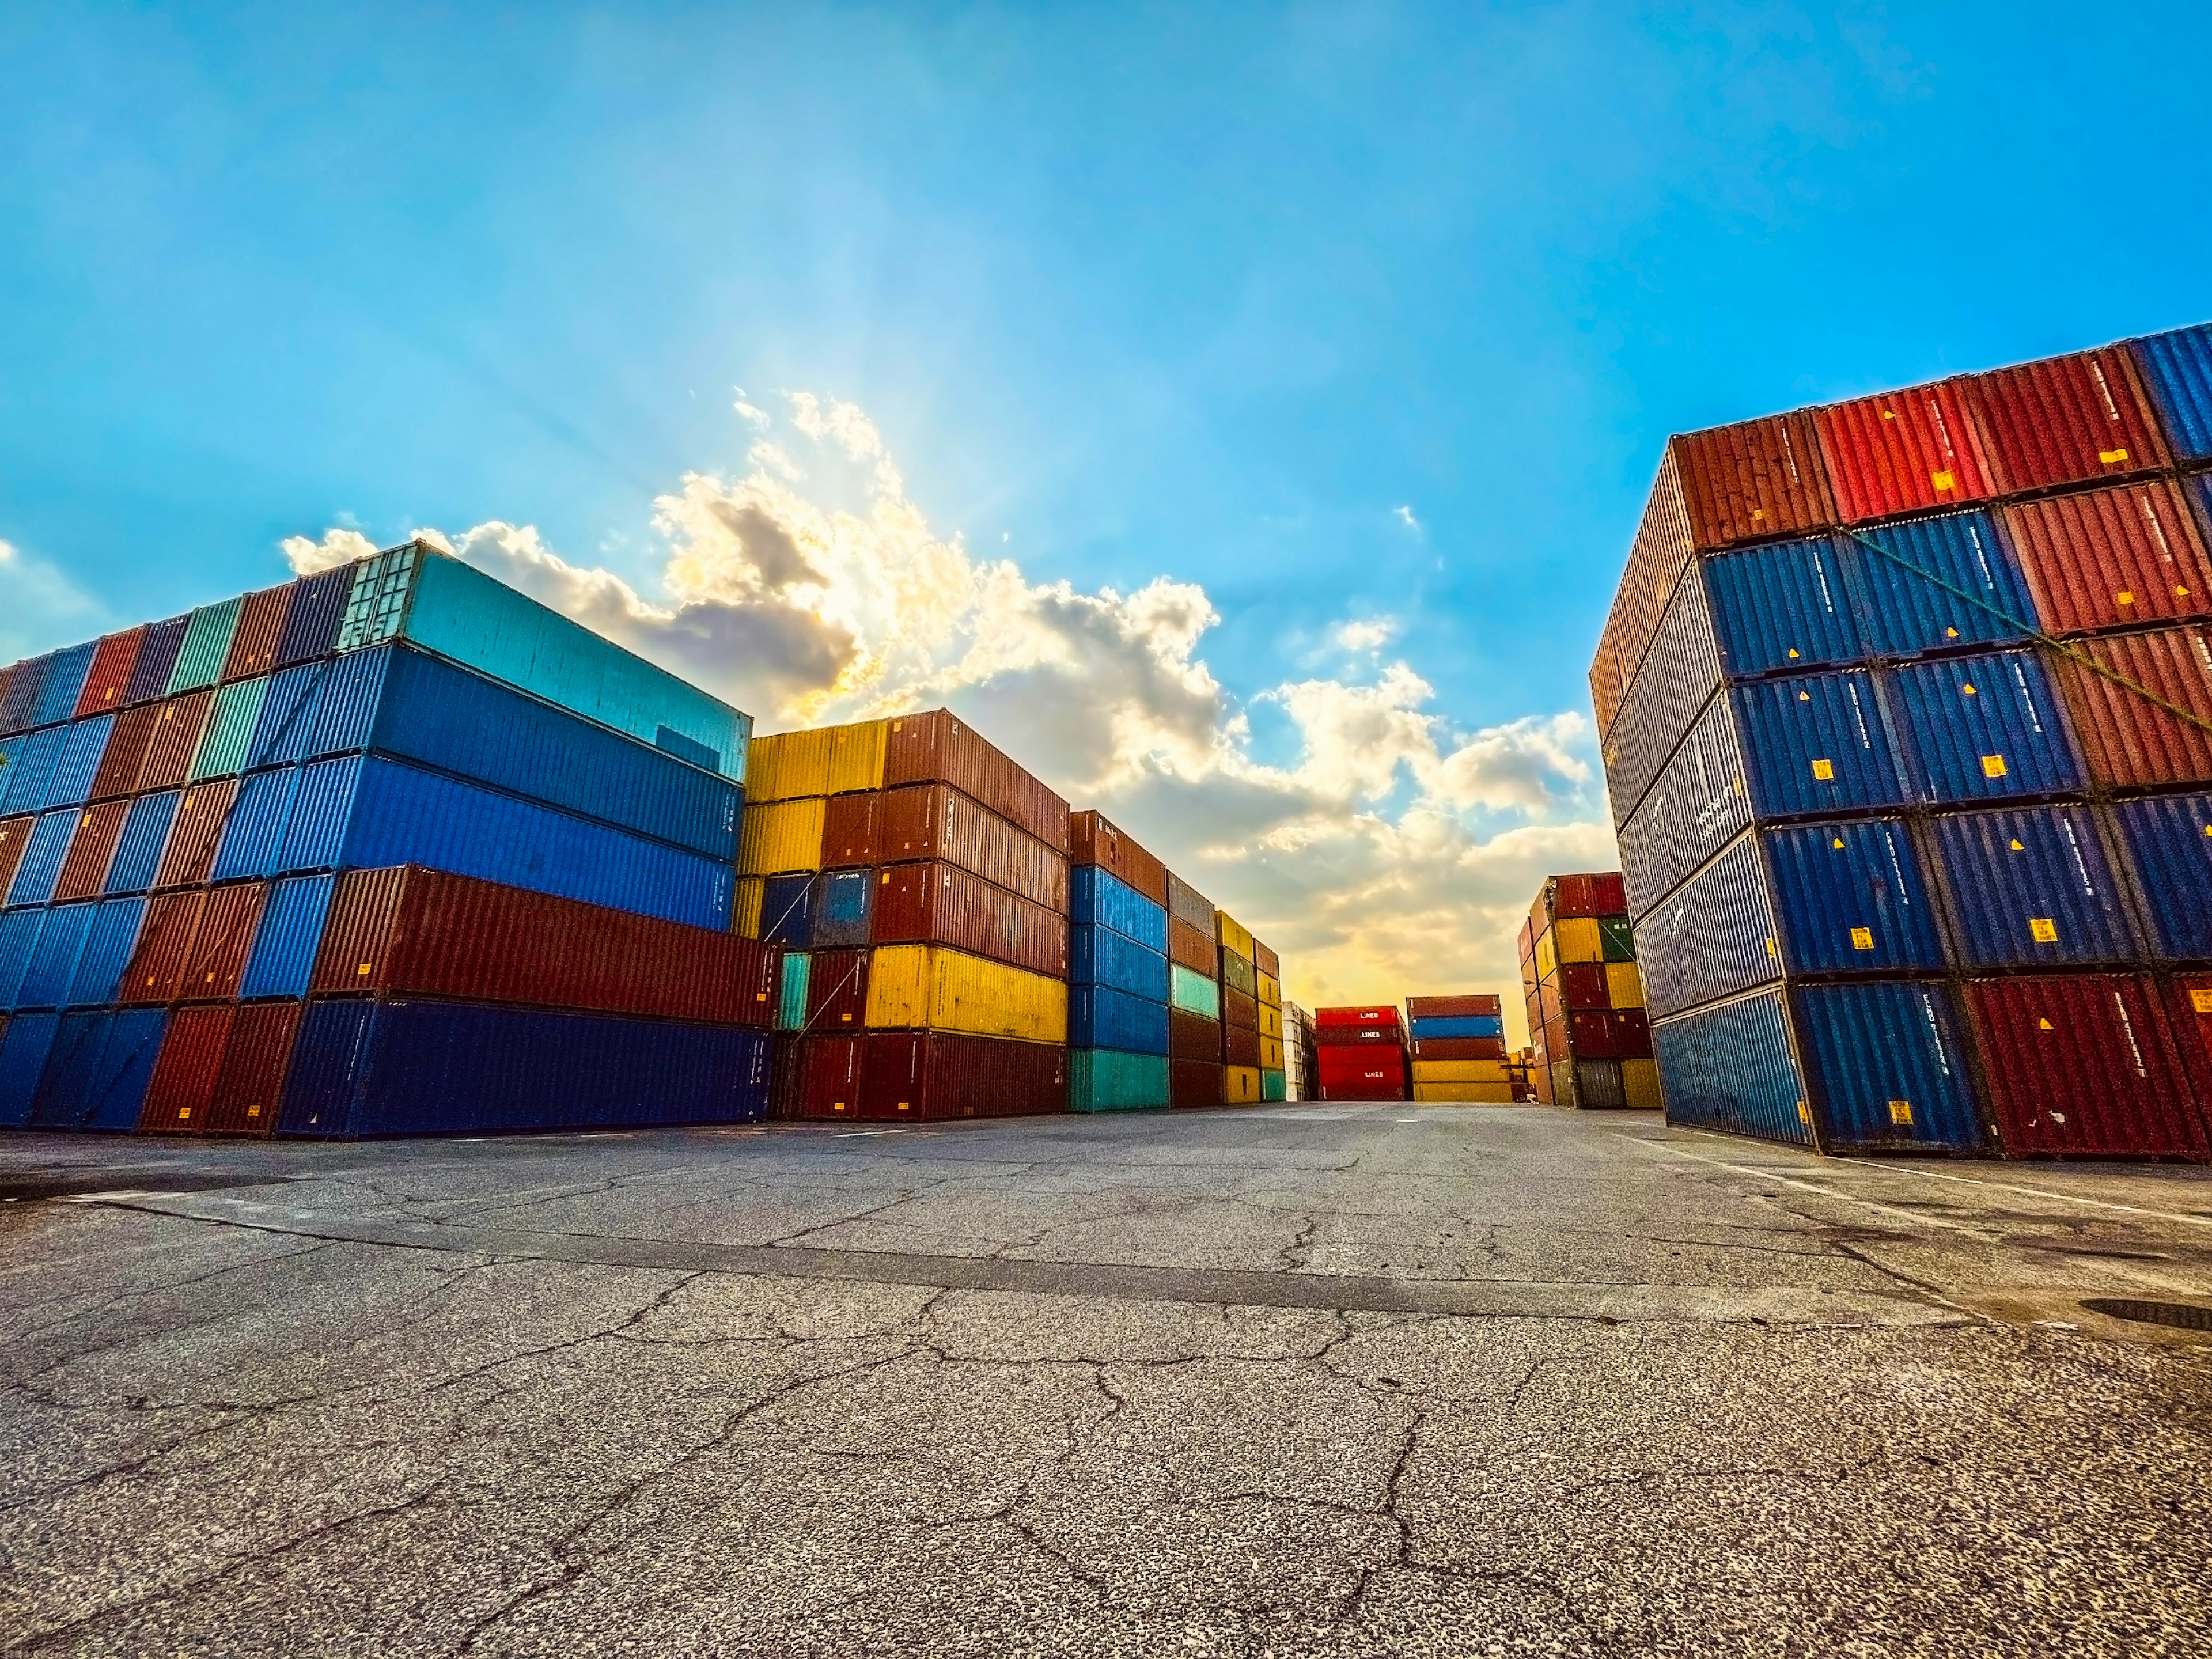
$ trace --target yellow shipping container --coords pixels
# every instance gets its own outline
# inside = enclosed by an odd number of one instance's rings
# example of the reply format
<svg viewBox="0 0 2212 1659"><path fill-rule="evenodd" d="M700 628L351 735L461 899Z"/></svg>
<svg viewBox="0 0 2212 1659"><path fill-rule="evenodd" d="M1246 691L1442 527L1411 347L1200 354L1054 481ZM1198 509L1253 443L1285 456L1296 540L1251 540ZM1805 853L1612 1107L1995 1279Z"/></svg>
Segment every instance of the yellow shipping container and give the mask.
<svg viewBox="0 0 2212 1659"><path fill-rule="evenodd" d="M1224 1103L1254 1103L1259 1101L1261 1086L1260 1068L1238 1066L1229 1066L1223 1068L1222 1097Z"/></svg>
<svg viewBox="0 0 2212 1659"><path fill-rule="evenodd" d="M1562 963L1595 963L1603 961L1602 937L1596 919L1585 917L1561 918L1554 923L1552 933L1556 935L1556 959Z"/></svg>
<svg viewBox="0 0 2212 1659"><path fill-rule="evenodd" d="M758 805L749 800L743 810L738 863L738 874L747 876L810 872L820 868L826 803L817 796Z"/></svg>
<svg viewBox="0 0 2212 1659"><path fill-rule="evenodd" d="M1411 1066L1413 1081L1437 1083L1507 1082L1510 1080L1504 1060L1415 1060Z"/></svg>
<svg viewBox="0 0 2212 1659"><path fill-rule="evenodd" d="M1511 1083L1470 1082L1417 1082L1412 1085L1415 1102L1459 1103L1510 1104L1512 1101Z"/></svg>
<svg viewBox="0 0 2212 1659"><path fill-rule="evenodd" d="M1270 1037L1263 1035L1260 1039L1260 1069L1279 1071L1284 1069L1284 1045L1279 1038Z"/></svg>
<svg viewBox="0 0 2212 1659"><path fill-rule="evenodd" d="M1661 1109L1663 1103L1656 1061L1647 1060L1631 1060L1621 1062L1626 1102L1629 1108L1642 1109Z"/></svg>
<svg viewBox="0 0 2212 1659"><path fill-rule="evenodd" d="M1062 981L939 946L897 944L877 948L869 966L866 1020L870 1027L929 1029L1064 1044L1067 1023L1067 987Z"/></svg>
<svg viewBox="0 0 2212 1659"><path fill-rule="evenodd" d="M827 794L830 757L833 750L833 727L755 738L749 746L746 788L747 808L757 803L785 800Z"/></svg>
<svg viewBox="0 0 2212 1659"><path fill-rule="evenodd" d="M1639 969L1634 962L1614 962L1605 964L1609 1006L1616 1009L1643 1009L1646 1005Z"/></svg>
<svg viewBox="0 0 2212 1659"><path fill-rule="evenodd" d="M1273 1006L1262 1002L1258 1008L1258 1029L1262 1038L1281 1039L1283 1034L1282 1013L1279 1006Z"/></svg>
<svg viewBox="0 0 2212 1659"><path fill-rule="evenodd" d="M832 745L826 781L827 793L833 794L875 790L883 787L888 722L878 719L829 729Z"/></svg>
<svg viewBox="0 0 2212 1659"><path fill-rule="evenodd" d="M732 908L732 932L743 938L756 939L759 938L765 881L760 877L739 877L734 881Z"/></svg>
<svg viewBox="0 0 2212 1659"><path fill-rule="evenodd" d="M1221 947L1231 950L1249 961L1253 958L1253 937L1249 932L1224 911L1217 909L1217 939Z"/></svg>
<svg viewBox="0 0 2212 1659"><path fill-rule="evenodd" d="M1534 955L1535 974L1539 981L1548 979L1556 972L1559 962L1556 941L1553 930L1547 928L1537 939Z"/></svg>
<svg viewBox="0 0 2212 1659"><path fill-rule="evenodd" d="M1263 972L1256 974L1258 987L1258 1000L1264 1006L1279 1009L1281 1003L1279 983L1275 978Z"/></svg>

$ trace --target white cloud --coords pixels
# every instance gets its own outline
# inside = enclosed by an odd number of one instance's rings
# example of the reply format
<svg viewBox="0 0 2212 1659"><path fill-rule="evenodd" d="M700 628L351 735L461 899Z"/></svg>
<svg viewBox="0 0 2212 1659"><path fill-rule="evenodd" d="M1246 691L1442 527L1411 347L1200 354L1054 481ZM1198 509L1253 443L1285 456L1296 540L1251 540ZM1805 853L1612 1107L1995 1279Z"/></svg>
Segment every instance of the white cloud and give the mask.
<svg viewBox="0 0 2212 1659"><path fill-rule="evenodd" d="M660 598L647 598L608 571L569 564L531 526L492 520L452 536L422 532L476 565L757 714L765 732L949 703L1076 803L1103 809L1285 956L1289 994L1310 1002L1492 988L1518 1003L1514 935L1541 875L1613 863L1585 720L1571 711L1461 733L1430 710L1434 690L1407 663L1378 659L1398 632L1394 617L1347 621L1331 631L1337 647L1372 659L1361 675L1286 681L1241 703L1216 679L1200 647L1219 618L1204 588L1164 574L1131 592L1031 581L1011 558L979 558L913 503L884 437L856 405L798 392L781 425L738 392L736 408L755 431L743 477L692 472L654 502L653 525L666 545ZM369 550L356 532L284 543L295 569L321 568ZM1278 711L1295 732L1296 758L1278 765L1256 758L1248 708Z"/></svg>
<svg viewBox="0 0 2212 1659"><path fill-rule="evenodd" d="M65 644L78 642L98 633L105 623L106 611L52 564L28 556L7 541L0 540L0 665Z"/></svg>
<svg viewBox="0 0 2212 1659"><path fill-rule="evenodd" d="M341 526L327 529L319 542L302 536L285 537L279 546L296 575L313 574L369 556L377 550L375 544L357 529Z"/></svg>
<svg viewBox="0 0 2212 1659"><path fill-rule="evenodd" d="M1423 532L1423 526L1411 508L1410 505L1401 505L1394 509L1394 515L1418 535Z"/></svg>

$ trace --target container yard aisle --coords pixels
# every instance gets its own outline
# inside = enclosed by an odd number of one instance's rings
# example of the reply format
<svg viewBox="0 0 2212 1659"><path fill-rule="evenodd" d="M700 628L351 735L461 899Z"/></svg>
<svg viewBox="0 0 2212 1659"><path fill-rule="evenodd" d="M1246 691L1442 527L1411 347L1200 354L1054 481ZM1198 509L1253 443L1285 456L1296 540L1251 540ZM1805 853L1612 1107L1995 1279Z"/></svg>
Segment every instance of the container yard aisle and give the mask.
<svg viewBox="0 0 2212 1659"><path fill-rule="evenodd" d="M1115 1652L1227 1654L1879 1652L1907 1630L1917 1651L2136 1655L2201 1651L2212 1549L2203 1481L2212 1407L2206 1334L2112 1319L2081 1303L2212 1298L2212 1173L2200 1168L1823 1160L1800 1148L1665 1128L1651 1115L1363 1103L901 1125L803 1125L480 1140L230 1143L24 1133L0 1139L1 1647L43 1654Z"/></svg>

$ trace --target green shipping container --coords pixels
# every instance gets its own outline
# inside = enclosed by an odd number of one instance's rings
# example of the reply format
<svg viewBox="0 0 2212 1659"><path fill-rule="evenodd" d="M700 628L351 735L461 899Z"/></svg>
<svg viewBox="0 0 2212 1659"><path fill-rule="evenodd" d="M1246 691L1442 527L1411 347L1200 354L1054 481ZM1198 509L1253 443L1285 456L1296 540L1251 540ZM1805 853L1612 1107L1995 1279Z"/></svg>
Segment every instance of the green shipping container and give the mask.
<svg viewBox="0 0 2212 1659"><path fill-rule="evenodd" d="M1170 963L1170 1002L1175 1008L1218 1020L1220 1017L1219 989L1216 981L1176 963Z"/></svg>
<svg viewBox="0 0 2212 1659"><path fill-rule="evenodd" d="M1261 1099L1264 1102L1284 1102L1286 1098L1285 1073L1282 1071L1262 1069L1261 1073Z"/></svg>
<svg viewBox="0 0 2212 1659"><path fill-rule="evenodd" d="M1626 918L1600 919L1598 923L1603 961L1625 962L1636 960L1632 924Z"/></svg>
<svg viewBox="0 0 2212 1659"><path fill-rule="evenodd" d="M219 691L188 777L192 781L234 775L241 771L269 684L268 676L232 682Z"/></svg>
<svg viewBox="0 0 2212 1659"><path fill-rule="evenodd" d="M216 684L228 653L243 601L241 597L194 610L164 694L171 696Z"/></svg>
<svg viewBox="0 0 2212 1659"><path fill-rule="evenodd" d="M359 564L338 633L337 649L349 650L400 638L692 763L742 782L751 718L480 571L421 543L412 543Z"/></svg>
<svg viewBox="0 0 2212 1659"><path fill-rule="evenodd" d="M1079 1112L1113 1111L1167 1108L1170 1096L1170 1064L1167 1056L1133 1054L1106 1049L1080 1048L1069 1050L1069 1109Z"/></svg>
<svg viewBox="0 0 2212 1659"><path fill-rule="evenodd" d="M803 951L788 951L782 957L776 1027L780 1030L798 1032L805 1028L811 972L811 957Z"/></svg>

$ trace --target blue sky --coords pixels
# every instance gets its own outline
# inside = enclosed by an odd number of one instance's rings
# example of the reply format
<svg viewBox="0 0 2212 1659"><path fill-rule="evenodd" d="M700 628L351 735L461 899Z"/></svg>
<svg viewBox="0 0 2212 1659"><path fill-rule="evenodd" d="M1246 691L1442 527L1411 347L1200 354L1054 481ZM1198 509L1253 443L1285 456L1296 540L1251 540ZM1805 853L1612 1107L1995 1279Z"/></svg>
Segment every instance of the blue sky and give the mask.
<svg viewBox="0 0 2212 1659"><path fill-rule="evenodd" d="M516 526L569 566L604 568L647 606L672 605L666 503L690 473L737 481L769 464L809 502L883 501L878 450L933 539L1080 594L1194 584L1218 617L1170 668L1209 676L1223 762L1113 769L1033 752L1071 790L1091 785L1288 936L1314 919L1313 878L1273 879L1227 849L1273 835L1283 856L1339 838L1338 889L1366 896L1310 932L1322 989L1375 995L1424 953L1362 943L1364 910L1481 933L1480 971L1538 851L1500 868L1500 835L1549 829L1555 853L1597 860L1595 786L1546 749L1539 792L1440 787L1415 764L1347 785L1371 728L1313 718L1314 700L1374 690L1399 663L1429 691L1382 696L1444 763L1484 731L1587 710L1586 667L1644 492L1668 432L2203 319L2212 228L2191 169L2207 149L2212 12L2153 3L2110 22L2060 6L1019 7L67 8L15 5L0 44L0 535L7 644L27 650L282 577L283 538ZM1022 713L1046 648L997 678L975 651L972 605L955 657L875 686ZM795 391L864 414L873 439L842 437L791 431ZM1406 813L1426 801L1459 826L1441 854L1408 852ZM1586 735L1546 727L1564 754L1590 755Z"/></svg>

